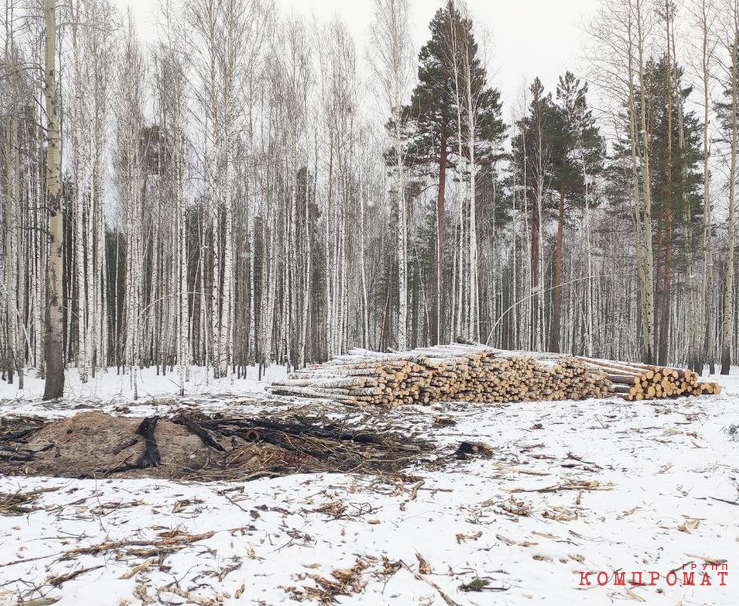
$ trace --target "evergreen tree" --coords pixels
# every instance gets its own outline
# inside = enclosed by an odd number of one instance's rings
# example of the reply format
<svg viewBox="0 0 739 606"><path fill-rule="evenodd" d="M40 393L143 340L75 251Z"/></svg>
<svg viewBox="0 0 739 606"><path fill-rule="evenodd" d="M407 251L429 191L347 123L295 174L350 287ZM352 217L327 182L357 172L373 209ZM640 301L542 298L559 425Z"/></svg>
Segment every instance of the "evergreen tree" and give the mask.
<svg viewBox="0 0 739 606"><path fill-rule="evenodd" d="M552 175L551 188L559 192L558 224L555 260L554 292L549 349L556 352L560 351L561 295L563 260L563 248L566 201L581 202L586 194L586 178L594 177L602 172L605 145L587 102L588 85L575 77L571 72L567 71L559 80L557 87L557 102L552 108L550 127L547 132L551 138L550 145L552 149Z"/></svg>
<svg viewBox="0 0 739 606"><path fill-rule="evenodd" d="M474 120L466 122L475 124L475 150L476 163L483 164L492 160L505 133L505 126L501 118L500 91L488 86L486 70L480 59L470 20L462 15L453 0L449 0L445 6L439 9L430 23L431 37L419 54L418 83L409 105L404 108L403 117L411 131L407 157L409 162L421 175L434 176L438 179L437 218L436 277L434 304L432 315L431 342L438 342L440 331L442 281L445 229L445 194L447 169L459 169L463 161L458 150L465 154L469 153L459 139L460 131L459 116L468 113L466 100L459 92L469 89L474 100ZM460 87L460 79L467 69L470 76L469 88L466 81Z"/></svg>
<svg viewBox="0 0 739 606"><path fill-rule="evenodd" d="M560 118L553 104L551 93L546 93L539 78L535 78L529 89L531 99L527 114L516 122L516 133L512 141L512 169L516 173L515 180L523 197L523 204L530 214L530 241L529 284L532 297L530 324L533 341L530 345L538 349L544 346L541 334L544 318L543 298L539 293L541 286L540 281L542 252L541 243L543 234L542 215L551 198L548 194L553 179L554 133L557 129Z"/></svg>
<svg viewBox="0 0 739 606"><path fill-rule="evenodd" d="M657 354L659 363L665 364L670 355L668 350L672 289L675 278L688 276L691 270L688 263L694 241L698 241L703 213L701 160L702 156L701 142L702 126L694 111L688 111L688 99L692 89L680 86L683 69L670 63L669 57L665 56L658 60L650 60L644 66L644 94L647 122L646 145L650 160L650 174L652 229L655 239L654 254L657 331ZM630 201L630 180L633 176L622 168L630 153L630 144L625 138L615 142L612 162L607 171L609 178L609 192L617 205ZM635 107L637 113L641 111L641 101L637 100ZM623 120L628 122L628 116L624 115Z"/></svg>
<svg viewBox="0 0 739 606"><path fill-rule="evenodd" d="M690 270L686 261L698 219L702 217L703 207L700 189L701 178L699 168L701 158L700 141L700 125L694 113L686 110L686 102L692 89L683 89L675 84L681 81L683 70L671 64L667 56L659 60L646 63L645 80L650 156L652 164L651 176L652 208L656 229L655 263L656 273L657 317L657 347L658 363L667 364L672 288L676 277L687 275ZM684 143L682 147L676 143L682 139ZM680 134L681 116L683 133Z"/></svg>

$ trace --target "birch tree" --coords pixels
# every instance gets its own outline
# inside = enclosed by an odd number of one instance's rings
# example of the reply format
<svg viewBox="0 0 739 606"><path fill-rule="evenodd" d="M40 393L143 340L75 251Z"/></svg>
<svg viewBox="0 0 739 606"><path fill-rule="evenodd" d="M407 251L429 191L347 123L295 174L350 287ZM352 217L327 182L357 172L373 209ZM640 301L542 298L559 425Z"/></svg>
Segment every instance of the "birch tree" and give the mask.
<svg viewBox="0 0 739 606"><path fill-rule="evenodd" d="M642 321L644 325L644 361L652 364L655 360L655 330L654 273L652 242L652 181L650 169L650 151L647 141L648 132L647 121L645 70L645 56L650 24L643 5L645 0L634 0L633 13L629 15L629 24L635 23L635 35L633 44L634 58L629 57L630 70L635 59L636 65L635 71L639 100L638 104L639 118L639 127L632 134L636 141L640 157L641 178L643 202L642 215L642 230L643 242L638 244L643 250L642 258L644 267L641 287L643 292L643 316ZM632 92L629 111L636 113L636 96ZM632 33L631 28L628 34L631 40Z"/></svg>
<svg viewBox="0 0 739 606"><path fill-rule="evenodd" d="M63 211L61 173L61 137L59 119L60 114L57 84L56 44L57 38L56 0L45 0L45 51L46 55L45 70L46 129L47 134L46 174L47 208L49 220L49 237L47 269L46 316L46 343L45 347L46 373L44 400L61 398L64 392L63 329L63 256L64 252Z"/></svg>
<svg viewBox="0 0 739 606"><path fill-rule="evenodd" d="M83 41L83 51L88 58L89 89L87 102L89 119L85 134L87 139L88 157L91 165L87 174L89 194L89 211L85 245L85 263L87 270L89 320L87 324L91 371L94 378L97 369L106 369L108 364L107 280L106 225L105 203L107 190L106 174L109 151L111 90L113 86L112 69L117 26L115 13L109 0L91 0L88 12L88 24Z"/></svg>
<svg viewBox="0 0 739 606"><path fill-rule="evenodd" d="M178 365L180 394L184 396L185 384L189 379L190 347L189 327L190 321L188 276L188 248L186 183L188 162L187 117L188 112L187 61L178 42L181 33L172 2L166 1L161 6L161 16L163 24L160 31L160 46L155 53L156 77L160 122L163 134L165 182L164 188L166 197L172 201L171 208L173 219L167 244L171 245L170 252L172 256L171 279L171 290L168 299L174 332L175 352Z"/></svg>
<svg viewBox="0 0 739 606"><path fill-rule="evenodd" d="M430 37L418 56L418 83L413 92L408 0L376 0L371 32L371 80L382 103L368 94L355 41L339 19L307 25L300 16L279 14L268 0L166 0L150 52L107 0L73 0L63 5L6 0L0 20L0 376L19 385L29 371L45 372L54 398L64 359L88 381L111 362L128 374L137 393L141 371L176 372L183 393L191 363L208 367L210 377L245 377L251 364L302 366L359 346L380 349L419 346L460 337L510 348L549 349L617 358L702 366L702 361L736 356L735 248L737 0L604 0L591 32L590 91L599 94L603 112L590 114L584 102L586 83L565 75L554 100L537 80L512 124L511 154L504 153L500 95L490 84L480 27L461 1L444 2L430 23ZM692 112L692 83L700 90L701 119Z"/></svg>
<svg viewBox="0 0 739 606"><path fill-rule="evenodd" d="M717 21L716 10L713 0L694 0L690 6L694 21L700 34L697 51L698 59L697 73L701 84L703 117L703 198L702 263L699 319L698 324L701 330L702 346L693 363L697 371L702 372L704 363L709 361L712 371L713 363L712 352L715 339L711 324L710 286L712 282L713 266L711 259L712 245L712 209L710 185L710 172L711 144L710 138L711 120L711 92L716 46L714 32Z"/></svg>
<svg viewBox="0 0 739 606"><path fill-rule="evenodd" d="M391 117L390 123L395 175L396 210L398 219L397 227L398 299L398 349L403 350L407 349L408 297L408 253L407 248L408 226L405 167L406 157L403 125L402 108L412 81L412 49L410 43L409 16L410 7L408 0L374 0L374 19L371 29L372 63L375 76L379 82L384 102Z"/></svg>
<svg viewBox="0 0 739 606"><path fill-rule="evenodd" d="M723 119L724 123L725 137L728 143L729 166L728 171L728 207L727 230L728 252L726 262L726 271L724 291L721 357L721 374L729 374L732 356L732 345L734 337L734 280L735 216L737 169L737 147L739 143L739 62L739 2L735 0L725 0L725 21L722 42L728 57L725 67L727 78L726 92L729 100L725 105Z"/></svg>
<svg viewBox="0 0 739 606"><path fill-rule="evenodd" d="M118 185L123 208L124 230L126 238L125 301L125 364L130 373L130 380L135 399L138 394L138 384L142 361L143 315L145 311L143 303L144 262L144 228L147 223L144 211L144 205L147 176L146 154L148 141L145 135L144 101L146 97L145 82L145 63L140 51L133 24L129 14L120 66L118 89L117 141Z"/></svg>
<svg viewBox="0 0 739 606"><path fill-rule="evenodd" d="M4 305L3 316L5 327L4 347L0 348L3 369L7 374L7 381L12 384L17 373L19 389L23 387L24 381L23 330L22 315L24 290L19 282L22 278L23 217L21 167L21 140L23 125L19 110L23 104L20 57L20 50L15 38L14 23L16 16L12 7L6 2L4 20L4 44L2 62L2 91L0 105L2 116L2 166L0 173L4 191L3 235L4 239L2 265L4 281L1 293Z"/></svg>
<svg viewBox="0 0 739 606"><path fill-rule="evenodd" d="M639 295L640 327L643 361L649 363L654 362L655 348L655 307L652 208L652 184L648 136L645 79L644 75L647 54L650 43L652 20L643 0L620 0L610 3L604 3L590 29L590 34L595 43L593 51L595 74L601 85L619 104L611 110L619 114L625 109L626 126L623 130L627 139L631 166L632 212L634 232L636 270L639 284Z"/></svg>
<svg viewBox="0 0 739 606"><path fill-rule="evenodd" d="M87 235L95 232L89 205L90 199L93 161L90 138L85 133L85 126L91 122L91 114L88 101L92 96L87 86L91 79L87 61L88 53L83 52L84 29L89 26L85 0L71 0L68 8L71 45L71 76L69 80L72 89L71 110L67 123L72 131L72 169L74 176L74 196L71 215L73 219L74 263L76 278L77 365L79 369L81 382L85 384L89 380L91 356L89 339L90 335L91 319L88 314L88 278L93 268L87 264L86 250L89 250ZM91 280L89 287L91 292L98 280Z"/></svg>
<svg viewBox="0 0 739 606"><path fill-rule="evenodd" d="M213 371L216 378L226 376L230 365L233 345L234 241L234 155L245 109L242 92L245 88L245 77L254 69L266 34L270 31L268 26L272 9L270 4L257 0L216 2L212 0L188 0L185 5L192 34L193 65L197 81L193 91L202 111L201 127L204 144L203 181L209 212L211 254L210 299L210 337Z"/></svg>

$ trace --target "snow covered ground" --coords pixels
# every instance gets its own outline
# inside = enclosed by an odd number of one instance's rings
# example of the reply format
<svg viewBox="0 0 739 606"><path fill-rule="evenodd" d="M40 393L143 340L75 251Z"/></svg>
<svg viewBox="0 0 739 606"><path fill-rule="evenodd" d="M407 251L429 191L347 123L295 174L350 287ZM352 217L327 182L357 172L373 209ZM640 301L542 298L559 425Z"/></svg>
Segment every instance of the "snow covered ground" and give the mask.
<svg viewBox="0 0 739 606"><path fill-rule="evenodd" d="M32 371L26 377L23 391L18 389L17 378L13 385L0 380L0 416L11 412L17 414L38 414L47 411L47 416L59 416L78 413L80 407L108 408L123 404L133 404L134 391L130 374L117 374L115 367L100 373L86 383L81 382L77 369L67 370L65 377L65 402L46 405L41 403L45 382ZM247 367L247 377L238 379L234 377L213 380L204 367L192 366L190 370L190 379L185 382L185 399L207 397L249 397L262 396L269 382L284 378L287 373L285 367L272 365L266 368L260 382L257 366ZM178 371L159 376L155 367L142 369L138 379L138 404L150 403L154 399L170 398L179 394L180 380Z"/></svg>
<svg viewBox="0 0 739 606"><path fill-rule="evenodd" d="M38 492L16 510L0 512L0 606L38 599L63 605L214 604L271 605L298 601L360 605L611 604L621 601L659 605L734 606L739 590L735 569L739 556L739 377L721 378L723 396L650 403L615 400L514 404L498 407L455 404L428 408L406 407L376 419L430 435L442 449L439 458L409 471L415 477L381 478L343 474L304 475L239 483L199 484L141 480L82 481L0 477L0 494ZM463 440L481 441L492 447L488 457L474 456L462 461L453 453ZM210 407L234 405L234 397L213 397L227 386L202 391ZM112 392L121 406L128 392L102 384L98 389L99 408ZM0 404L3 414L27 410L34 402ZM683 585L683 571L695 573L695 586ZM642 573L643 586L631 586L633 572ZM614 572L625 572L626 585L616 585ZM597 583L600 570L609 576L604 587ZM455 425L438 424L439 416L453 418ZM260 405L246 403L241 410L255 411ZM649 571L661 575L651 586ZM579 585L585 572L591 585ZM44 409L54 417L60 410Z"/></svg>

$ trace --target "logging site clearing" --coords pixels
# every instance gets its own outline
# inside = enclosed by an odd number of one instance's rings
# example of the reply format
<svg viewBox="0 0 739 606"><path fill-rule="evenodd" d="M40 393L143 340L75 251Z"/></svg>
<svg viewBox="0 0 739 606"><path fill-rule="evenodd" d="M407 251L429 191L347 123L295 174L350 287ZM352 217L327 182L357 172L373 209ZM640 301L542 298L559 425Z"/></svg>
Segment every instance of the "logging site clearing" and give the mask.
<svg viewBox="0 0 739 606"><path fill-rule="evenodd" d="M188 395L180 398L175 380L143 370L138 400L132 400L127 378L111 372L83 386L70 379L70 398L41 404L41 381L29 377L24 392L0 391L0 605L159 604L398 604L457 605L553 603L608 604L618 601L664 605L730 605L735 594L732 566L739 555L738 382L734 376L705 380L692 371L457 345L381 355L361 350L291 374L272 366L260 382L255 368L243 379L205 380L205 370L192 367Z"/></svg>

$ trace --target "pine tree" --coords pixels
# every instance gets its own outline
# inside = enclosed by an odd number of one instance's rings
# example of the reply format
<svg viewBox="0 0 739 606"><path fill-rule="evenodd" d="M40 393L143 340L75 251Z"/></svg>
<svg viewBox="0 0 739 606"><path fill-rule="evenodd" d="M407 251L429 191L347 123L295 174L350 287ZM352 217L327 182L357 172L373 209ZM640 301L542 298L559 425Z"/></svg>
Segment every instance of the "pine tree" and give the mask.
<svg viewBox="0 0 739 606"><path fill-rule="evenodd" d="M531 295L530 340L529 346L539 350L543 347L544 319L544 298L541 293L542 289L543 255L542 245L543 235L543 212L549 198L547 191L552 180L554 149L554 133L561 118L555 109L551 93L545 93L543 85L539 78L535 78L529 89L531 100L527 114L516 122L517 132L512 141L513 167L518 174L517 181L523 194L524 204L530 214L529 286Z"/></svg>
<svg viewBox="0 0 739 606"><path fill-rule="evenodd" d="M681 81L683 69L673 65L666 55L658 61L648 61L645 71L645 97L647 105L648 133L647 143L652 163L651 170L652 212L655 221L656 245L654 253L656 273L657 315L657 355L659 364L667 364L672 292L672 285L677 275L687 276L690 269L687 265L688 243L693 240L694 222L702 216L703 206L700 196L700 176L698 166L701 159L700 140L700 125L694 113L687 110L686 103L692 89L682 89L674 84ZM685 143L682 148L676 143L681 140Z"/></svg>
<svg viewBox="0 0 739 606"><path fill-rule="evenodd" d="M672 285L676 278L689 277L691 270L689 260L692 242L698 240L704 209L701 189L703 176L700 170L702 126L694 112L688 110L688 98L693 89L680 87L684 69L672 65L666 56L658 60L649 60L644 67L644 100L647 129L644 139L645 152L650 157L650 230L655 242L652 260L655 271L654 281L657 306L656 346L659 363L665 363L671 357L668 346L672 304ZM613 160L607 171L610 183L609 187L616 204L629 203L629 176L621 173L620 165L630 154L630 142L622 139L615 143ZM636 114L641 113L641 94L634 107Z"/></svg>
<svg viewBox="0 0 739 606"><path fill-rule="evenodd" d="M549 348L555 352L560 351L561 301L563 262L563 248L566 201L581 202L586 194L586 175L590 178L596 177L602 171L605 152L605 143L595 122L592 112L587 103L588 85L575 77L571 72L567 71L564 76L559 78L556 95L557 101L552 110L550 128L547 132L551 138L552 174L551 186L559 195L557 240L555 258L554 293Z"/></svg>
<svg viewBox="0 0 739 606"><path fill-rule="evenodd" d="M419 54L418 83L409 105L404 108L403 119L409 122L412 133L407 155L408 162L421 174L438 178L435 290L431 318L431 341L438 344L442 331L442 317L443 268L445 251L445 197L447 170L457 168L474 157L474 161L481 164L492 160L505 133L505 126L501 118L500 91L488 86L486 69L482 64L472 29L472 21L462 15L453 0L449 0L445 6L438 10L430 24L431 37ZM462 142L462 127L460 118L467 115L467 140ZM474 125L474 132L470 132L469 125ZM473 146L464 146L474 140Z"/></svg>

